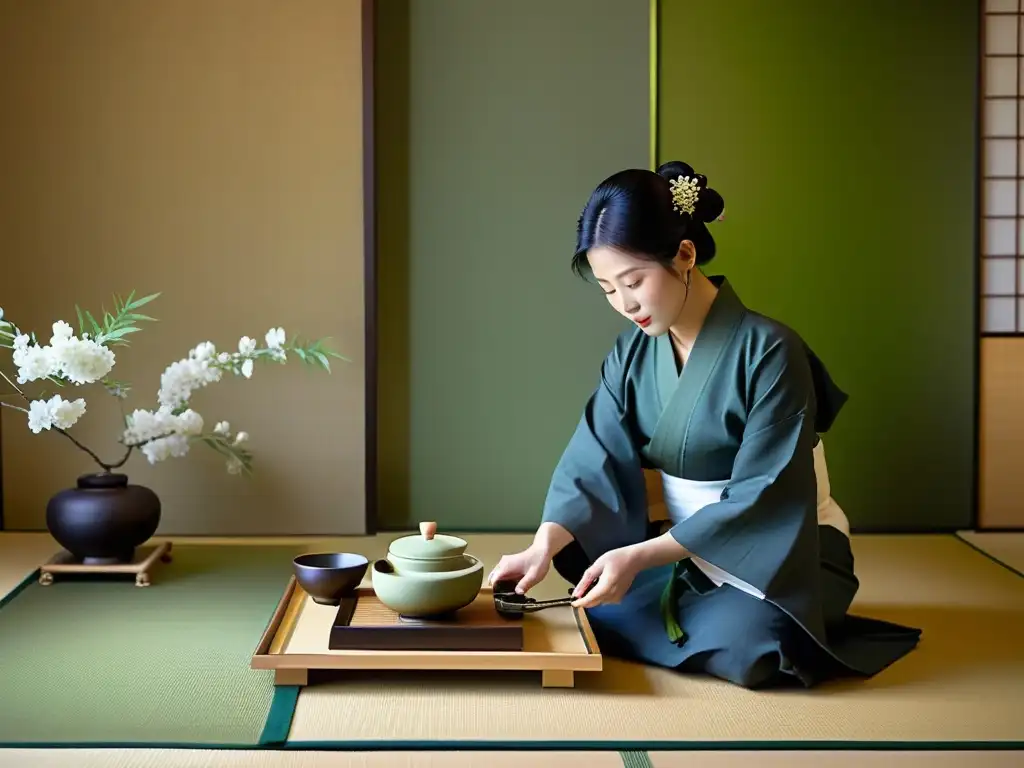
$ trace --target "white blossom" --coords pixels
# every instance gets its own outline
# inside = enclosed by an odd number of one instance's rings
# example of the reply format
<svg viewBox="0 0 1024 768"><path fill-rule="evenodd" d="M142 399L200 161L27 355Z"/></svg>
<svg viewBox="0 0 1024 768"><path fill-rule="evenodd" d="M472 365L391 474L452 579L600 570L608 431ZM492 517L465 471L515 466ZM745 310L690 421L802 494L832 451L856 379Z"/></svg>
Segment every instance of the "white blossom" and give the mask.
<svg viewBox="0 0 1024 768"><path fill-rule="evenodd" d="M155 411L137 409L128 418L128 426L121 437L127 445L137 445L172 435L178 435L186 437L201 435L205 421L200 414L191 409L176 415L171 408L164 406Z"/></svg>
<svg viewBox="0 0 1024 768"><path fill-rule="evenodd" d="M282 347L287 339L283 328L277 327L269 330L264 337L268 348L271 352L271 357L275 360L283 362L286 360L286 353Z"/></svg>
<svg viewBox="0 0 1024 768"><path fill-rule="evenodd" d="M198 440L209 443L228 456L226 467L231 475L246 472L249 464L249 452L243 447L250 439L248 432L239 431L233 435L229 421L217 421L211 433L204 433L205 419L188 405L195 391L222 380L226 371L250 379L254 373L256 360L264 357L285 362L287 337L282 327L271 327L265 335L266 349L261 349L257 339L245 335L239 338L237 352L219 351L212 341L199 342L184 358L168 365L160 377L157 410L136 409L128 416L120 439L127 447L138 448L150 464L187 455L192 444ZM0 332L9 339L20 384L51 378L78 385L103 382L106 389L118 397L125 397L129 389L116 382L103 381L117 362L114 352L96 340L105 338L101 333L76 335L73 325L60 319L52 323L49 343L41 344L6 320L0 307ZM53 429L66 430L76 424L87 410L83 398L67 401L58 394L46 399L30 400L27 415L28 427L34 434ZM154 296L125 305L117 298L117 318L104 313L104 332L111 344L126 333L137 330L131 323L133 316L127 312ZM106 469L105 464L84 448Z"/></svg>
<svg viewBox="0 0 1024 768"><path fill-rule="evenodd" d="M12 360L18 371L17 382L21 384L44 379L57 374L60 369L51 346L41 347L36 344L29 344L29 337L21 333L14 341Z"/></svg>
<svg viewBox="0 0 1024 768"><path fill-rule="evenodd" d="M265 340L268 348L274 349L279 348L285 343L286 337L284 329L280 327L270 329L265 336Z"/></svg>
<svg viewBox="0 0 1024 768"><path fill-rule="evenodd" d="M56 346L59 342L66 341L74 337L74 330L69 324L62 320L52 323L52 334L50 341L51 346Z"/></svg>
<svg viewBox="0 0 1024 768"><path fill-rule="evenodd" d="M86 410L86 403L84 399L78 398L73 401L68 401L64 400L58 395L54 395L49 402L51 407L51 410L54 426L65 430L70 428L79 420Z"/></svg>
<svg viewBox="0 0 1024 768"><path fill-rule="evenodd" d="M176 415L171 408L165 406L154 412L140 409L135 410L128 418L129 424L123 435L123 439L126 444L138 446L151 464L170 458L182 457L188 453L190 446L190 438L202 434L204 421L201 415L190 409Z"/></svg>
<svg viewBox="0 0 1024 768"><path fill-rule="evenodd" d="M174 414L172 408L165 406L154 411L138 409L128 416L128 425L123 434L123 439L126 444L135 445L177 432L180 427L179 419Z"/></svg>
<svg viewBox="0 0 1024 768"><path fill-rule="evenodd" d="M50 429L52 425L52 415L49 407L46 401L38 400L30 402L28 417L28 424L29 428L32 432L37 434L44 430Z"/></svg>
<svg viewBox="0 0 1024 768"><path fill-rule="evenodd" d="M210 361L209 349L201 345L190 352L188 357L171 364L162 374L158 398L161 405L172 409L176 408L187 402L195 390L202 388L221 379L223 374L222 370Z"/></svg>
<svg viewBox="0 0 1024 768"><path fill-rule="evenodd" d="M59 395L55 395L47 401L41 400L32 401L29 406L28 425L31 431L37 434L44 430L48 430L54 427L65 430L71 428L81 417L85 413L86 407L85 400L81 398L71 401L66 401Z"/></svg>
<svg viewBox="0 0 1024 768"><path fill-rule="evenodd" d="M190 409L188 409L177 416L178 424L178 428L182 434L192 436L199 435L203 432L204 421L201 415Z"/></svg>
<svg viewBox="0 0 1024 768"><path fill-rule="evenodd" d="M54 337L50 340L59 375L76 384L86 384L99 381L111 371L115 362L115 355L111 350L91 339L79 339L73 336L65 337L58 335L58 324L54 324Z"/></svg>
<svg viewBox="0 0 1024 768"><path fill-rule="evenodd" d="M142 446L141 450L151 464L171 458L182 458L188 453L190 446L187 436L176 434L151 441Z"/></svg>
<svg viewBox="0 0 1024 768"><path fill-rule="evenodd" d="M192 350L191 356L200 361L213 359L217 353L215 345L209 341L205 341L196 346L194 350Z"/></svg>
<svg viewBox="0 0 1024 768"><path fill-rule="evenodd" d="M18 383L26 383L51 377L61 377L75 384L89 384L100 380L111 371L116 358L112 351L91 339L75 337L71 326L62 320L52 325L53 334L49 345L43 346L32 343L27 335L21 334L14 339L13 361L18 370Z"/></svg>

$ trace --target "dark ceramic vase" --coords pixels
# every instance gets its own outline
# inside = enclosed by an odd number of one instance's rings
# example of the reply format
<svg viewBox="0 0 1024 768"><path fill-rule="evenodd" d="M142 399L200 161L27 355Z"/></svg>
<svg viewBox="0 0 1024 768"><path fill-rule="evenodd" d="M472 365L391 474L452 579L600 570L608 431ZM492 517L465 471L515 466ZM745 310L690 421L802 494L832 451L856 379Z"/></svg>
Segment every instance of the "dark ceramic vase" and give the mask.
<svg viewBox="0 0 1024 768"><path fill-rule="evenodd" d="M156 532L161 516L161 504L158 496L150 488L128 484L127 475L112 473L84 474L77 479L77 487L58 492L48 501L46 518L48 530L57 542L82 563L100 565L132 562L136 547L148 540Z"/></svg>

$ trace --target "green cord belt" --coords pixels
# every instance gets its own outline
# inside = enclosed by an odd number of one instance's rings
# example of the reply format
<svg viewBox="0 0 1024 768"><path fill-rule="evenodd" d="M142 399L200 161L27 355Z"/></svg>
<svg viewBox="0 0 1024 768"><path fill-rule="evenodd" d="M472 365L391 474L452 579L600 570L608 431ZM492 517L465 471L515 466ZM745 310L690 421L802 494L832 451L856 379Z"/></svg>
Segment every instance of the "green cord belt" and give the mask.
<svg viewBox="0 0 1024 768"><path fill-rule="evenodd" d="M677 645L681 645L686 641L686 636L678 621L677 614L679 607L679 579L685 567L684 561L677 561L673 566L671 574L661 596L660 605L664 625L670 641Z"/></svg>

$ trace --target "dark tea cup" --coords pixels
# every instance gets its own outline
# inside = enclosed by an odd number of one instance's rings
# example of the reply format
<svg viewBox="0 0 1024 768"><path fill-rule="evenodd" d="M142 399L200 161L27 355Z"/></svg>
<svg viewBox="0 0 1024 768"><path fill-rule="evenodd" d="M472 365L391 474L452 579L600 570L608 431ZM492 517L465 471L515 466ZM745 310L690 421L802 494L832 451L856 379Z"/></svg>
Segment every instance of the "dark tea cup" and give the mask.
<svg viewBox="0 0 1024 768"><path fill-rule="evenodd" d="M341 599L354 593L361 582L368 568L369 562L366 557L352 553L308 553L294 557L293 568L297 581L303 589L316 603L326 605L339 605Z"/></svg>

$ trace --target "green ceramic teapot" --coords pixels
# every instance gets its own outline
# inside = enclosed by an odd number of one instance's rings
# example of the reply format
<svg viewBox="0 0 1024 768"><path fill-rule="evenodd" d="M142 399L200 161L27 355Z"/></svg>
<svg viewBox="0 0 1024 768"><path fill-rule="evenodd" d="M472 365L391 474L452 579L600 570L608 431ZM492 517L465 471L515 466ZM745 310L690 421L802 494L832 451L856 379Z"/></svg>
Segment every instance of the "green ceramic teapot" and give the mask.
<svg viewBox="0 0 1024 768"><path fill-rule="evenodd" d="M420 524L420 534L399 538L391 543L386 557L375 561L371 570L372 587L379 601L404 617L415 618L437 617L451 614L473 602L480 592L483 582L483 564L478 558L466 553L467 542L459 537L436 534L437 524L429 522Z"/></svg>

